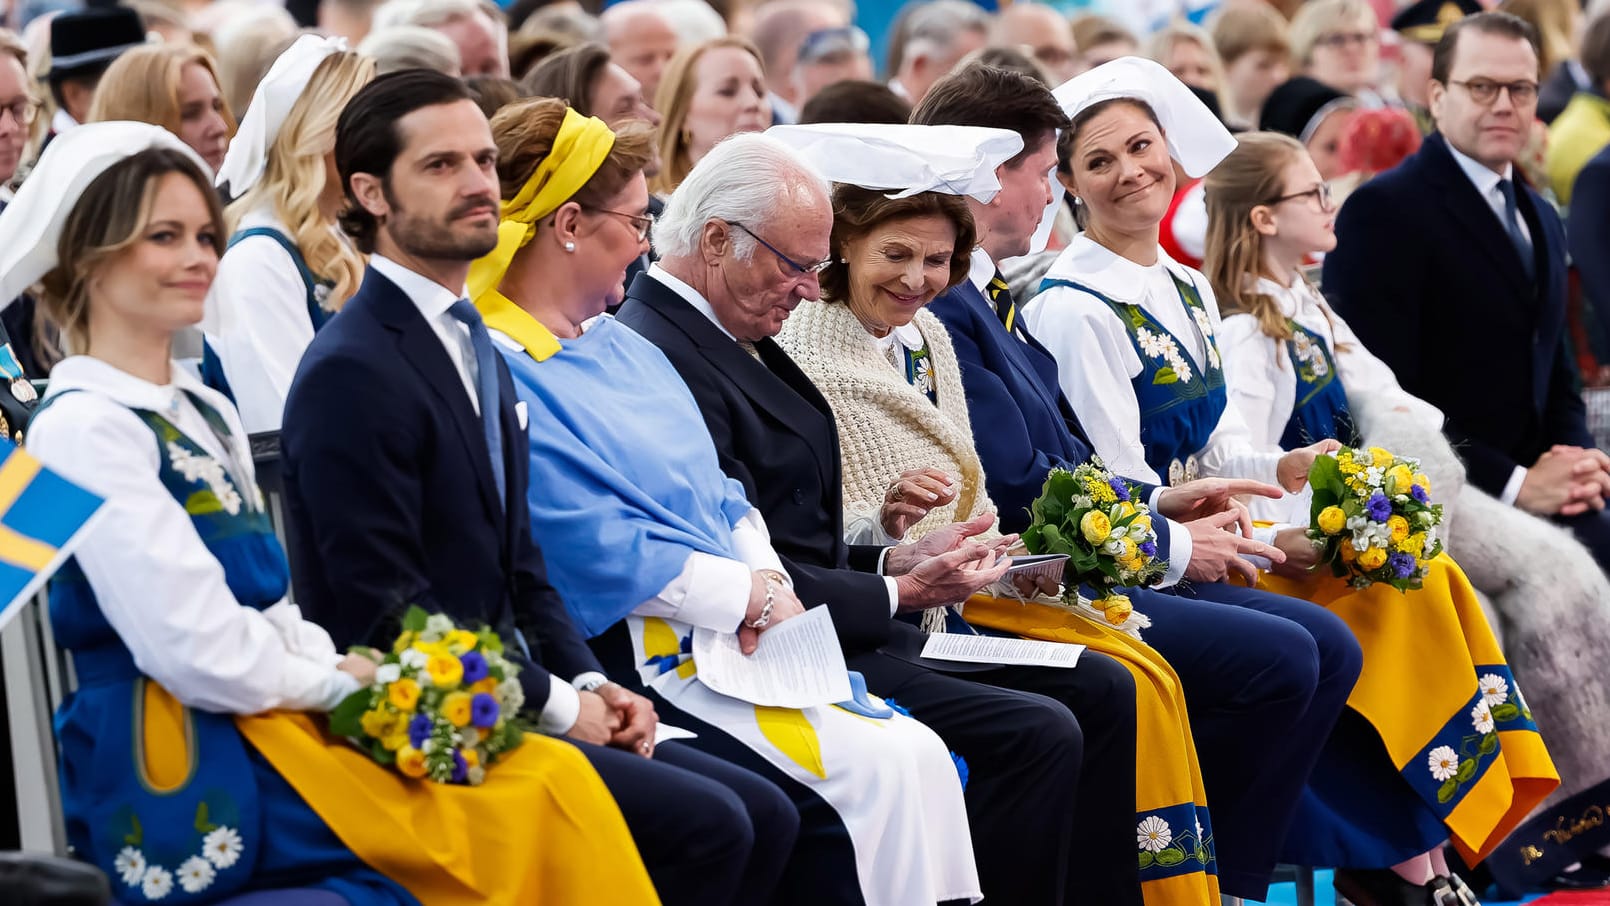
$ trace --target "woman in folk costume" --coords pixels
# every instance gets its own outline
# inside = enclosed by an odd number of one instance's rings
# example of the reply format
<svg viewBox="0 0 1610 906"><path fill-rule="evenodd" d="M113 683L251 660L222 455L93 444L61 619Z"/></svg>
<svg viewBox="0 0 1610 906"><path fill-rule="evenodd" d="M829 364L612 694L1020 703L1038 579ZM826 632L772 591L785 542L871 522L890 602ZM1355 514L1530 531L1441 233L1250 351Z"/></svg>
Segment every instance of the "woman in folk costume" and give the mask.
<svg viewBox="0 0 1610 906"><path fill-rule="evenodd" d="M1283 854L1290 860L1371 869L1397 865L1400 872L1348 871L1338 876L1339 888L1362 905L1475 902L1464 883L1447 873L1436 851L1449 837L1474 857L1487 854L1559 782L1525 707L1493 711L1500 684L1513 689L1513 681L1467 581L1447 557L1436 560L1416 607L1402 607L1397 592L1378 586L1358 591L1339 579L1307 576L1316 554L1303 525L1262 530L1288 557L1279 572L1299 576L1298 582L1269 577L1261 587L1305 598L1345 621L1365 653L1366 667L1318 763ZM1106 462L1132 475L1177 477L1195 472L1269 480L1293 453L1254 448L1237 410L1228 404L1218 345L1219 314L1206 277L1167 258L1156 242L1157 225L1181 148L1208 155L1207 170L1235 148L1234 140L1166 74L1126 59L1099 68L1058 90L1074 125L1062 138L1068 185L1086 215L1086 233L1059 256L1024 315L1031 329L1058 359L1061 386Z"/></svg>
<svg viewBox="0 0 1610 906"><path fill-rule="evenodd" d="M803 301L785 323L778 340L828 400L840 429L846 525L872 539L897 533L909 540L951 521L992 511L973 449L961 377L946 330L923 306L967 273L975 234L971 214L958 192L991 198L999 188L995 168L1022 150L1022 139L1010 131L959 126L777 126L770 132L834 182L833 265L823 273L823 301ZM1009 615L1042 639L1083 644L1120 660L1136 679L1138 763L1133 820L1089 830L1094 839L1136 840L1135 885L1119 903L1209 904L1218 902L1218 852L1179 679L1159 654L1114 628L1047 605L1012 603ZM952 615L935 627L971 633L969 625ZM901 501L885 495L893 482L902 488ZM887 303L867 299L892 289Z"/></svg>
<svg viewBox="0 0 1610 906"><path fill-rule="evenodd" d="M9 295L40 280L43 303L76 354L60 363L27 441L41 462L106 499L102 512L50 589L55 638L72 651L78 684L55 718L69 837L77 852L112 878L119 902L206 903L247 891L292 889L297 903L334 904L658 902L617 807L583 755L565 743L531 735L476 788L409 780L343 740L330 738L308 712L325 712L375 677L374 661L337 652L328 635L285 599L289 571L255 485L249 444L233 407L170 360L172 337L198 322L222 244L222 212L200 158L158 126L117 122L82 125L54 141L14 203L0 216L0 287Z"/></svg>
<svg viewBox="0 0 1610 906"><path fill-rule="evenodd" d="M218 186L235 199L225 211L231 231L202 323L205 338L203 380L233 397L248 433L279 430L286 395L304 351L316 332L356 289L363 273L363 259L335 223L345 199L333 162L336 121L349 100L376 75L372 59L347 50L343 40L304 35L274 61L258 88L218 174Z"/></svg>
<svg viewBox="0 0 1610 906"><path fill-rule="evenodd" d="M650 127L626 124L615 134L599 119L582 116L555 99L535 99L507 107L493 119L504 199L499 247L470 271L470 291L507 360L530 420L532 528L563 598L612 676L636 678L670 722L697 731L688 743L762 773L789 793L800 809L802 829L777 895L813 903L920 904L980 898L957 765L932 730L869 697L857 704L791 709L761 706L717 693L702 683L691 650L694 630L736 633L746 651L778 624L804 612L758 513L739 484L722 473L695 400L657 347L603 313L622 299L624 270L642 253L651 221L643 168L654 156Z"/></svg>
<svg viewBox="0 0 1610 906"><path fill-rule="evenodd" d="M1211 226L1207 272L1225 316L1220 342L1230 403L1242 414L1253 448L1274 451L1332 436L1354 446L1365 436L1406 454L1450 449L1441 434L1442 412L1402 389L1389 367L1369 352L1300 272L1305 259L1334 249L1334 206L1319 172L1302 147L1281 134L1259 133L1241 136L1238 147L1209 177ZM1603 839L1573 835L1557 840L1542 836L1580 817L1588 804L1605 802L1608 769L1599 718L1610 690L1595 662L1610 641L1602 625L1608 590L1601 578L1589 594L1571 594L1566 583L1549 580L1570 571L1569 559L1590 576L1598 570L1581 546L1550 531L1545 544L1530 548L1537 565L1517 564L1507 552L1498 555L1504 574L1494 601L1507 620L1506 645L1517 675L1524 680L1564 783L1505 845L1494 871L1508 887L1541 882L1573 863L1591 863L1577 872L1583 882L1601 872ZM1533 546L1532 517L1514 508L1469 498L1486 496L1457 480L1438 484L1449 552L1488 558L1474 540L1489 536L1499 549ZM1305 494L1253 504L1259 518L1306 525L1311 502ZM1499 672L1505 683L1484 683L1484 700L1490 708L1520 701L1518 688ZM1528 872L1516 844L1565 850L1546 861L1553 869ZM1356 694L1365 697L1372 682L1403 686L1399 671L1368 668ZM1328 581L1277 579L1287 593L1317 598ZM1519 574L1533 573L1531 584L1548 592L1542 601L1534 593L1512 602L1506 596ZM1428 590L1408 593L1414 608L1431 610L1444 605ZM1448 525L1454 507L1481 506L1479 519ZM1389 607L1396 598L1361 600L1357 606ZM1328 864L1367 866L1332 853Z"/></svg>

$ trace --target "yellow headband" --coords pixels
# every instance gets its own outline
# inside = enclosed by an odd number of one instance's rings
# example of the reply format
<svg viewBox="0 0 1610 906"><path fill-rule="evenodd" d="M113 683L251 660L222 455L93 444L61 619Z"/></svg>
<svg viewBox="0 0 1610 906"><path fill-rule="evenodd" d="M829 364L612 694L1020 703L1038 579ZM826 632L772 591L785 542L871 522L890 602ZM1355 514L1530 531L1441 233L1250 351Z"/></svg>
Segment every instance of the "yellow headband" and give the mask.
<svg viewBox="0 0 1610 906"><path fill-rule="evenodd" d="M502 203L497 248L471 266L468 282L471 301L479 304L484 296L498 287L516 252L532 240L539 221L555 211L579 191L596 173L612 149L615 135L603 121L595 117L585 117L568 107L551 149L516 196Z"/></svg>

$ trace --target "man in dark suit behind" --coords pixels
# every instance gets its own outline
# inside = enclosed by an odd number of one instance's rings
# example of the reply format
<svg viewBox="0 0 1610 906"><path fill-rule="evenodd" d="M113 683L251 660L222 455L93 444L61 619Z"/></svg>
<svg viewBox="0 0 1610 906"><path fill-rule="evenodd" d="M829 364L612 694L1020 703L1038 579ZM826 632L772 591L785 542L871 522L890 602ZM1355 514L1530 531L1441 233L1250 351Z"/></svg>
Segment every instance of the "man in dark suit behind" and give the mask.
<svg viewBox="0 0 1610 906"><path fill-rule="evenodd" d="M1566 337L1566 241L1559 218L1534 190L1514 178L1512 162L1522 148L1537 104L1538 42L1530 24L1505 13L1485 12L1449 25L1435 51L1429 97L1438 130L1403 165L1366 183L1349 198L1337 220L1338 246L1325 260L1323 289L1370 350L1391 365L1404 388L1440 407L1474 485L1504 501L1566 526L1592 551L1602 568L1610 568L1610 520L1603 509L1610 486L1610 458L1596 448L1589 432Z"/></svg>
<svg viewBox="0 0 1610 906"><path fill-rule="evenodd" d="M413 604L473 626L486 622L501 633L519 664L527 708L543 732L569 737L586 755L615 796L663 902L685 904L766 902L797 834L798 816L779 789L756 775L673 742L654 752L655 718L649 701L607 681L550 583L525 517L528 467L525 428L509 373L463 290L470 262L494 248L499 215L495 147L489 125L459 80L416 69L375 80L355 97L338 121L336 159L350 207L342 222L372 259L360 290L307 350L288 397L281 440L296 601L341 644L390 645L401 610Z"/></svg>

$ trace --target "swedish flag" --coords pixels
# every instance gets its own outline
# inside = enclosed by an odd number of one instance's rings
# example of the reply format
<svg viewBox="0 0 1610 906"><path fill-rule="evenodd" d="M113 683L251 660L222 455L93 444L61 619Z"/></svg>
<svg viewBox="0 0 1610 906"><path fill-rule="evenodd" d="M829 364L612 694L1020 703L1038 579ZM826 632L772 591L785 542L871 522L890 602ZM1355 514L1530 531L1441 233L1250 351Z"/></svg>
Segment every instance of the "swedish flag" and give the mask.
<svg viewBox="0 0 1610 906"><path fill-rule="evenodd" d="M38 460L20 448L0 442L0 603L0 628L14 615L19 604L29 598L65 561L77 536L102 505L102 499L41 466Z"/></svg>

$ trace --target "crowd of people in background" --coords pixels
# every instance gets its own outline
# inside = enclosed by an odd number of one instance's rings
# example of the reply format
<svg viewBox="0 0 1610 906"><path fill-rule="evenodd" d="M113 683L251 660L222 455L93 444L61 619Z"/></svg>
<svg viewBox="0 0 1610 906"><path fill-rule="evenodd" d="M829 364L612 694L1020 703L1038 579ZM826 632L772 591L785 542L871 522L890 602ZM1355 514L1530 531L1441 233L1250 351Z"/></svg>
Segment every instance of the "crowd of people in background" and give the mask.
<svg viewBox="0 0 1610 906"><path fill-rule="evenodd" d="M107 504L49 590L49 620L77 675L55 721L67 839L116 902L376 904L553 903L1206 906L1266 898L1278 863L1328 869L1354 906L1469 906L1540 890L1610 889L1610 683L1599 666L1610 651L1610 2L1591 0L910 0L890 16L850 0L123 0L0 0L0 381L0 434ZM405 779L356 752L317 719L384 671L360 647L389 648L410 605L499 632L521 674L496 699L526 718L529 740L472 787ZM1047 578L1008 575L1049 474L1095 462L1150 508L1160 575L1104 614ZM1415 457L1414 492L1444 508L1436 530L1380 521L1417 588L1351 583L1322 566L1310 529L1314 462L1342 450ZM695 633L731 634L744 653L817 607L828 613L856 694L841 704L786 709L717 692L699 678ZM927 658L935 633L1002 635L1085 646L1074 668ZM266 461L282 491L271 508L256 485Z"/></svg>

